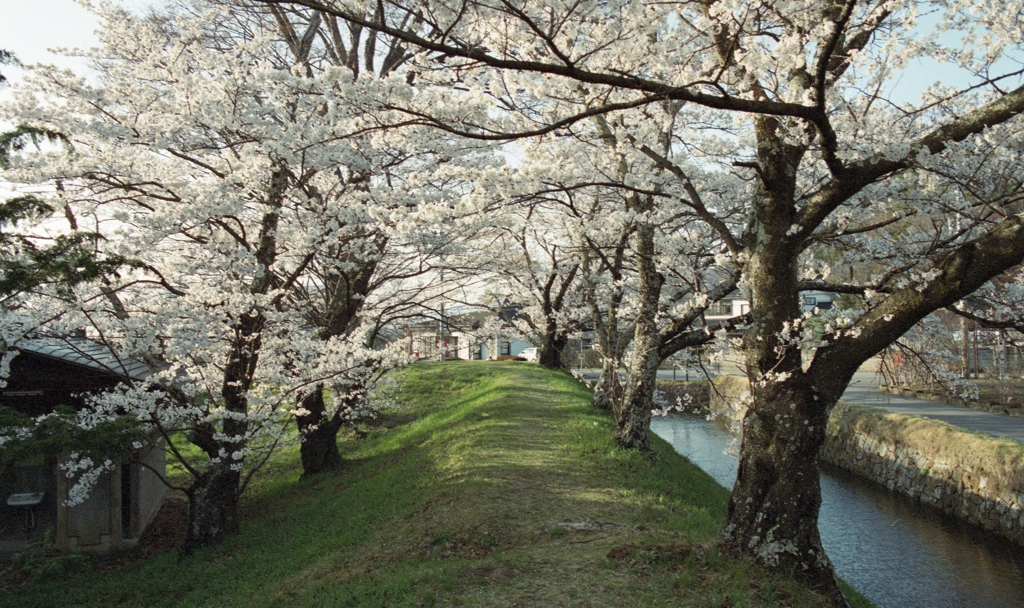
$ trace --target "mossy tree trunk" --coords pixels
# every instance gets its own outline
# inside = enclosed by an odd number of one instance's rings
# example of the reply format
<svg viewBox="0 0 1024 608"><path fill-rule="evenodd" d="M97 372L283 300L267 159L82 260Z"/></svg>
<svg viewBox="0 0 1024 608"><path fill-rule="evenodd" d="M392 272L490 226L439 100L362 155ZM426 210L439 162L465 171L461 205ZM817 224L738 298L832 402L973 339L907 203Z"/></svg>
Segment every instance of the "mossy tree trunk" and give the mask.
<svg viewBox="0 0 1024 608"><path fill-rule="evenodd" d="M651 403L656 380L657 368L661 361L659 354L660 340L656 319L663 278L657 271L655 260L654 226L649 223L640 223L636 231L636 249L640 288L640 305L637 316L633 341L633 351L629 361L626 387L622 407L618 416L614 439L624 447L650 451L650 434Z"/></svg>
<svg viewBox="0 0 1024 608"><path fill-rule="evenodd" d="M327 411L324 395L324 386L321 384L300 400L301 415L295 416L301 437L300 454L304 477L337 468L343 463L337 445L337 437L342 425L342 419L339 411L332 418Z"/></svg>
<svg viewBox="0 0 1024 608"><path fill-rule="evenodd" d="M222 542L227 536L237 533L240 529L238 504L241 475L240 471L232 469L230 464L225 462L214 465L201 474L187 491L189 508L186 535L182 548L183 553L190 554L197 549Z"/></svg>

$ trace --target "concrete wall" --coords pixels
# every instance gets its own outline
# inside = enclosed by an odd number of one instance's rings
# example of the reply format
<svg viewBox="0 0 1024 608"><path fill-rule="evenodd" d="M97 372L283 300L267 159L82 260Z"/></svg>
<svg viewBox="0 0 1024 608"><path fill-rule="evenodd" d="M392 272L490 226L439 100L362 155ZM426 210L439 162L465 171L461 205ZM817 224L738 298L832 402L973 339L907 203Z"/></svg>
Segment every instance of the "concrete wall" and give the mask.
<svg viewBox="0 0 1024 608"><path fill-rule="evenodd" d="M893 414L872 408L841 403L831 412L825 442L820 453L821 461L851 472L966 521L1024 544L1024 445L1017 442L974 434L935 420ZM737 431L746 411L747 379L731 376L723 376L715 381L716 389L711 391L709 408Z"/></svg>
<svg viewBox="0 0 1024 608"><path fill-rule="evenodd" d="M129 488L131 492L129 525L123 534L128 538L137 539L142 533L163 504L167 491L166 487L157 474L153 470L159 471L161 475L165 474L166 468L166 455L162 438L153 445L141 451L138 457L140 461L146 464L149 468L136 464L130 467L131 481Z"/></svg>
<svg viewBox="0 0 1024 608"><path fill-rule="evenodd" d="M125 540L138 538L162 506L166 495L166 487L156 473L165 474L165 452L162 440L157 440L153 445L139 452L136 458L151 468L134 463L130 466L119 466L101 475L85 501L72 507L66 506L69 490L75 481L66 477L61 470L57 472L57 526L56 543L61 551L107 551L121 547ZM121 494L126 488L129 493L126 501ZM125 504L129 511L123 512Z"/></svg>

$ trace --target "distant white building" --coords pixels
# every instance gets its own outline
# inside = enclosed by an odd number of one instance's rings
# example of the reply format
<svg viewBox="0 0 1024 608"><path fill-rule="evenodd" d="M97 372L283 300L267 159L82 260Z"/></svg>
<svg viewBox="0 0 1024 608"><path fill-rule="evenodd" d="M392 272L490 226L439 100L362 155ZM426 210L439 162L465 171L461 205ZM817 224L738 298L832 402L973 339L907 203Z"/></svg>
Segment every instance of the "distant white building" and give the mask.
<svg viewBox="0 0 1024 608"><path fill-rule="evenodd" d="M750 312L750 302L741 295L739 291L735 291L710 307L704 317L709 321L723 320L740 316ZM801 292L804 312L810 312L816 308L820 310L828 310L832 308L834 301L838 298L838 294L822 291L810 290Z"/></svg>
<svg viewBox="0 0 1024 608"><path fill-rule="evenodd" d="M487 310L477 310L446 315L441 319L425 320L406 327L406 336L398 339L407 341L407 353L419 359L440 359L443 351L445 357L472 360L494 360L501 356L518 356L527 348L536 347L532 343L512 337L510 332L495 331L489 322L503 317L511 321L518 313L518 306L505 306L498 312Z"/></svg>

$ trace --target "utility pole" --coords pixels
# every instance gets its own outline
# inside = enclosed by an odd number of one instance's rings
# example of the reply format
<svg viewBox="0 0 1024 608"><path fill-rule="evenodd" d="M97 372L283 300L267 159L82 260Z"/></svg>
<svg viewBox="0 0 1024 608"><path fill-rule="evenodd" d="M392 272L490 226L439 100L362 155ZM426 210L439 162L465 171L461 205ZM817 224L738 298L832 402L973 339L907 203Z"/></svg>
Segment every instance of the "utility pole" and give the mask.
<svg viewBox="0 0 1024 608"><path fill-rule="evenodd" d="M444 319L444 304L441 302L440 309L439 332L439 343L440 361L444 363L445 359Z"/></svg>
<svg viewBox="0 0 1024 608"><path fill-rule="evenodd" d="M969 327L967 317L961 317L961 369L962 371L961 376L964 380L970 378L970 348ZM962 300L957 304L957 308L962 311L966 310L965 302Z"/></svg>

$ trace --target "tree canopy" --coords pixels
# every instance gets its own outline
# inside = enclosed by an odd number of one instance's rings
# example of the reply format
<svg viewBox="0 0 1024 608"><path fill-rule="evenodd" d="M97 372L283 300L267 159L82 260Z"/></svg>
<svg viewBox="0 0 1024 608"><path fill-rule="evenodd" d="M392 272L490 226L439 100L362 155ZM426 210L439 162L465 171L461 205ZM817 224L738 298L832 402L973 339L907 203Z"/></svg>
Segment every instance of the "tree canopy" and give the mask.
<svg viewBox="0 0 1024 608"><path fill-rule="evenodd" d="M767 565L794 569L841 605L845 603L818 535L818 462L827 416L859 366L933 314L983 289L991 323L1013 326L1024 242L1021 202L1024 93L1019 2L886 0L635 2L261 0L251 3L196 0L144 17L108 11L100 48L92 52L99 83L48 67L33 72L4 113L39 133L57 133L72 149L21 150L10 156L10 181L49 187L38 198L7 201L43 215L61 208L90 221L97 260L125 261L58 290L43 287L17 300L51 328L86 326L120 348L159 364L162 393L126 390L109 403L128 408L163 430L182 429L209 457L210 468L194 467L193 500L225 481L234 498L245 484L238 474L283 438L282 425L295 416L307 437L335 427L379 371L400 361L398 341L382 356L360 338L437 309L440 302L515 303L524 307L521 331L541 343L543 362L554 367L568 336L593 331L606 363L593 402L617 415L616 437L624 447L647 449L656 368L668 357L697 346L741 351L752 390L724 539ZM913 99L893 94L898 79L921 61L956 66ZM712 307L735 292L751 303L749 314L710 322ZM805 312L803 291L845 294L844 306ZM329 447L310 456L310 463L332 461ZM627 364L628 380L619 387L618 363Z"/></svg>

